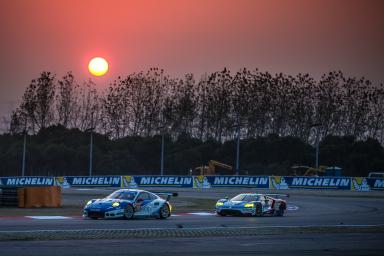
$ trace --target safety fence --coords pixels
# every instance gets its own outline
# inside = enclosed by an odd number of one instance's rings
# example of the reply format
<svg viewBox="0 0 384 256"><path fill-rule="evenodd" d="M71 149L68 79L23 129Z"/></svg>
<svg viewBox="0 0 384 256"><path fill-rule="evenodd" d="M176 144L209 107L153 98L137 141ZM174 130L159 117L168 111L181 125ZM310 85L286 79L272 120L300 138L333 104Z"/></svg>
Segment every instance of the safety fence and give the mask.
<svg viewBox="0 0 384 256"><path fill-rule="evenodd" d="M323 176L319 177L299 176L66 176L56 177L28 176L22 177L0 177L0 186L7 187L51 186L59 186L63 188L78 187L99 187L134 188L157 187L209 188L226 187L241 187L284 190L289 189L328 189L362 191L384 191L384 178L350 177L327 177Z"/></svg>

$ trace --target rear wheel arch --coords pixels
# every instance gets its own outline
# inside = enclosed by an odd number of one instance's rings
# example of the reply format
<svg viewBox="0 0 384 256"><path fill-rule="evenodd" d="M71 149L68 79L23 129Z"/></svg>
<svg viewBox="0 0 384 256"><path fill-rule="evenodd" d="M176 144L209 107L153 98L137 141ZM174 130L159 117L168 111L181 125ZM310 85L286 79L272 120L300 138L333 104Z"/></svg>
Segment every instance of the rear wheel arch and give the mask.
<svg viewBox="0 0 384 256"><path fill-rule="evenodd" d="M124 218L127 219L132 219L134 215L135 210L132 204L127 204L124 208Z"/></svg>
<svg viewBox="0 0 384 256"><path fill-rule="evenodd" d="M255 216L261 216L262 214L263 209L262 207L262 203L260 202L256 202L254 203L255 205Z"/></svg>
<svg viewBox="0 0 384 256"><path fill-rule="evenodd" d="M279 207L276 211L276 216L283 216L285 212L286 208L286 203L284 202L279 202Z"/></svg>
<svg viewBox="0 0 384 256"><path fill-rule="evenodd" d="M165 219L171 216L171 210L170 205L166 202L160 207L159 214L160 219Z"/></svg>

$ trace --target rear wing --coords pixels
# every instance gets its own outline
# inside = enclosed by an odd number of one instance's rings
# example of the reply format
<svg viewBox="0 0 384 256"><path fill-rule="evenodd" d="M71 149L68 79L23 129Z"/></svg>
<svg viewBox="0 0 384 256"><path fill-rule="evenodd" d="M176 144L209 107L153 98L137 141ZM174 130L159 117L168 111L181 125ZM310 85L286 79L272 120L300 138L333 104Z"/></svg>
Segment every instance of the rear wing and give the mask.
<svg viewBox="0 0 384 256"><path fill-rule="evenodd" d="M283 197L289 198L291 196L288 194L264 194L265 196L270 197L277 199L279 199Z"/></svg>
<svg viewBox="0 0 384 256"><path fill-rule="evenodd" d="M167 201L168 201L172 198L170 197L177 197L178 195L178 193L176 192L155 192L153 193L161 197Z"/></svg>

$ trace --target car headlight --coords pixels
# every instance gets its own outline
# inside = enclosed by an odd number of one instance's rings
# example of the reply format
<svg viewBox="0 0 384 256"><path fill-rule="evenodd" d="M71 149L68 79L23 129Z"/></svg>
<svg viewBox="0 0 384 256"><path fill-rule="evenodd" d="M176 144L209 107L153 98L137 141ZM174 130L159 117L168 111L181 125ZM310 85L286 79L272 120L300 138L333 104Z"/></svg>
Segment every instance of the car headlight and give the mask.
<svg viewBox="0 0 384 256"><path fill-rule="evenodd" d="M216 206L223 206L225 204L222 202L218 202L217 201Z"/></svg>
<svg viewBox="0 0 384 256"><path fill-rule="evenodd" d="M244 207L249 208L253 208L254 206L254 204L252 203L248 203L244 205Z"/></svg>
<svg viewBox="0 0 384 256"><path fill-rule="evenodd" d="M90 205L92 202L92 200L88 201L86 205Z"/></svg>
<svg viewBox="0 0 384 256"><path fill-rule="evenodd" d="M117 207L121 204L119 202L115 202L111 205L114 207Z"/></svg>

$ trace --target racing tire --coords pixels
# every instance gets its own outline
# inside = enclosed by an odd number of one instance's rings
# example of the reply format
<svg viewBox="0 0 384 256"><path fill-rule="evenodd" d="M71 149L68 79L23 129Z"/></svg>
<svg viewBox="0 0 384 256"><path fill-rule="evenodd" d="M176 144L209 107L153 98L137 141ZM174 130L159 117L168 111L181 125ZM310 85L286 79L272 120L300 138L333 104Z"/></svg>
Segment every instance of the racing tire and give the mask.
<svg viewBox="0 0 384 256"><path fill-rule="evenodd" d="M165 219L171 216L170 208L169 208L168 204L164 204L160 209L159 215L160 217L160 219Z"/></svg>
<svg viewBox="0 0 384 256"><path fill-rule="evenodd" d="M257 204L256 202L256 207L254 216L258 216L256 217L262 216L262 204L258 202Z"/></svg>
<svg viewBox="0 0 384 256"><path fill-rule="evenodd" d="M223 217L228 216L224 213L220 212L216 212L217 214L218 215Z"/></svg>
<svg viewBox="0 0 384 256"><path fill-rule="evenodd" d="M284 217L285 207L284 205L280 205L278 210L276 212L276 216L282 217L283 215Z"/></svg>
<svg viewBox="0 0 384 256"><path fill-rule="evenodd" d="M127 205L124 210L124 218L127 219L132 219L134 215L134 209L132 205Z"/></svg>

